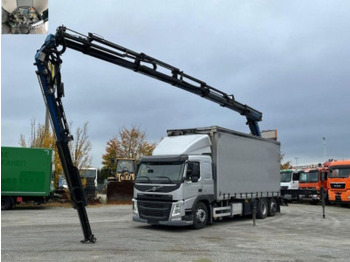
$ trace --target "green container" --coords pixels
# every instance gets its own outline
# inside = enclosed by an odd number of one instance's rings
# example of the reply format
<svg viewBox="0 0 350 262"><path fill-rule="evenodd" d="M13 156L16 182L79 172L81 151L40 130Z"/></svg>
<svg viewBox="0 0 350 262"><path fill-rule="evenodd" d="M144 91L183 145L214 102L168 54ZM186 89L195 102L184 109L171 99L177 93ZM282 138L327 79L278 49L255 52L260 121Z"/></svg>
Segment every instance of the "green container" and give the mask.
<svg viewBox="0 0 350 262"><path fill-rule="evenodd" d="M33 148L11 147L1 147L1 196L42 196L44 197L49 196L53 189L52 184L54 176L53 153L52 149Z"/></svg>

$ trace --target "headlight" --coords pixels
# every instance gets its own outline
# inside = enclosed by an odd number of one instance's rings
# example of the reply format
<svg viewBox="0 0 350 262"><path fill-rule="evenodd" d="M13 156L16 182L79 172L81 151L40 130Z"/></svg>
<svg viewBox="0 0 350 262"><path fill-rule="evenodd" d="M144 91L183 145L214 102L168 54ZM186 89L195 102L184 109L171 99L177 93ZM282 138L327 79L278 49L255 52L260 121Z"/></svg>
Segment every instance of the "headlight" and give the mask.
<svg viewBox="0 0 350 262"><path fill-rule="evenodd" d="M181 215L181 211L183 204L183 202L179 202L175 204L173 209L172 216L177 216Z"/></svg>
<svg viewBox="0 0 350 262"><path fill-rule="evenodd" d="M138 201L133 199L132 202L133 212L137 214L138 214L137 202Z"/></svg>

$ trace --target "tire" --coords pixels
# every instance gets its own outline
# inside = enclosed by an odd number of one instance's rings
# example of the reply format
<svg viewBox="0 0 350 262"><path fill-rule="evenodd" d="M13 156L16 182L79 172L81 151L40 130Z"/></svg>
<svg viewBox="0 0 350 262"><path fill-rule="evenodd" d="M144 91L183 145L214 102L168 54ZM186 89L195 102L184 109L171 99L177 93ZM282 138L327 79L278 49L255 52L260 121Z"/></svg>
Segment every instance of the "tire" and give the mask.
<svg viewBox="0 0 350 262"><path fill-rule="evenodd" d="M193 218L193 228L196 229L200 229L206 226L206 225L208 221L208 211L207 207L203 202L199 202L195 207L194 209Z"/></svg>
<svg viewBox="0 0 350 262"><path fill-rule="evenodd" d="M266 199L265 198L261 198L258 202L257 211L257 215L256 213L257 218L262 219L266 218L268 213L268 204Z"/></svg>
<svg viewBox="0 0 350 262"><path fill-rule="evenodd" d="M2 197L1 200L1 205L2 203L1 210L8 210L13 208L13 203L14 205L12 198L10 197Z"/></svg>
<svg viewBox="0 0 350 262"><path fill-rule="evenodd" d="M268 214L266 215L271 216L275 216L275 215L277 211L277 203L275 198L271 198L268 202L269 203L268 210Z"/></svg>

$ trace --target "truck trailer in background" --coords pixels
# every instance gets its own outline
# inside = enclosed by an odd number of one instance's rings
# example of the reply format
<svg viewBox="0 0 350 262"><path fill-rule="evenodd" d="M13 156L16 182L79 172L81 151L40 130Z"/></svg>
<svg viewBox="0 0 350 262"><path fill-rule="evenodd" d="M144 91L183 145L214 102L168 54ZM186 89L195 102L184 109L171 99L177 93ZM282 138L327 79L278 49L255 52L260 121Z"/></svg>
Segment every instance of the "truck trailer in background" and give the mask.
<svg viewBox="0 0 350 262"><path fill-rule="evenodd" d="M255 205L257 217L262 219L269 215L273 216L279 211L280 183L280 143L273 140L245 134L214 126L215 127L174 130L168 130L168 137L164 138L155 149L152 156L142 158L140 162L134 188L133 209L133 220L150 224L169 225L191 225L195 228L201 228L217 219L224 217L242 216L252 214Z"/></svg>
<svg viewBox="0 0 350 262"><path fill-rule="evenodd" d="M346 160L344 161L337 161L331 162L329 167L328 190L328 200L332 203L339 203L343 205L350 205L350 160Z"/></svg>
<svg viewBox="0 0 350 262"><path fill-rule="evenodd" d="M53 186L54 176L54 162L53 160L54 154L52 149L33 148L13 147L1 147L1 200L2 204L1 209L4 210L13 208L18 203L29 201L33 201L38 204L46 202L52 196L54 188Z"/></svg>

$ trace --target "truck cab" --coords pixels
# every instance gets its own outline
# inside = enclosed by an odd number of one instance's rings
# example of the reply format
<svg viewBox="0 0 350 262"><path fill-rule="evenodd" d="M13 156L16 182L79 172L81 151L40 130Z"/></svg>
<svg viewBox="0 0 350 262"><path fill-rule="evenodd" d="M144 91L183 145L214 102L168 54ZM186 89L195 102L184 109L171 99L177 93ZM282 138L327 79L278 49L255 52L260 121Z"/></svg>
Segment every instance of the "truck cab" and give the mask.
<svg viewBox="0 0 350 262"><path fill-rule="evenodd" d="M129 159L119 158L116 161L116 178L118 182L120 182L126 180L135 180L135 162L137 162L133 159Z"/></svg>
<svg viewBox="0 0 350 262"><path fill-rule="evenodd" d="M313 190L316 192L315 193L307 197L301 194L300 197L301 199L308 200L312 203L314 204L318 203L321 199L321 190L324 190L326 195L326 199L327 199L327 195L328 187L327 182L329 171L328 167L327 165L321 166L314 168L308 168L301 172L299 182L299 187L302 191L302 189L309 190Z"/></svg>
<svg viewBox="0 0 350 262"><path fill-rule="evenodd" d="M281 190L284 190L286 192L284 196L286 200L298 199L298 196L294 194L288 194L289 192L287 191L291 190L295 190L299 189L299 181L300 173L303 171L299 170L289 169L285 169L280 171L281 175L281 180L280 182Z"/></svg>
<svg viewBox="0 0 350 262"><path fill-rule="evenodd" d="M350 205L350 160L343 161L335 161L330 164L329 168L328 189L329 187L328 194L328 198L330 202L343 204Z"/></svg>
<svg viewBox="0 0 350 262"><path fill-rule="evenodd" d="M299 189L299 181L300 173L303 171L290 169L284 169L286 170L281 170L281 184L280 182L281 189Z"/></svg>
<svg viewBox="0 0 350 262"><path fill-rule="evenodd" d="M212 171L212 160L210 156L201 154L206 152L210 154L210 141L207 135L193 135L181 137L180 139L165 138L159 146L153 151L153 156L147 157L143 157L140 162L134 188L134 197L133 201L134 211L134 221L145 222L152 224L179 225L193 225L193 214L192 210L195 203L203 200L207 203L206 212L202 212L200 216L202 220L207 222L209 218L208 215L209 204L214 198L214 191Z"/></svg>

